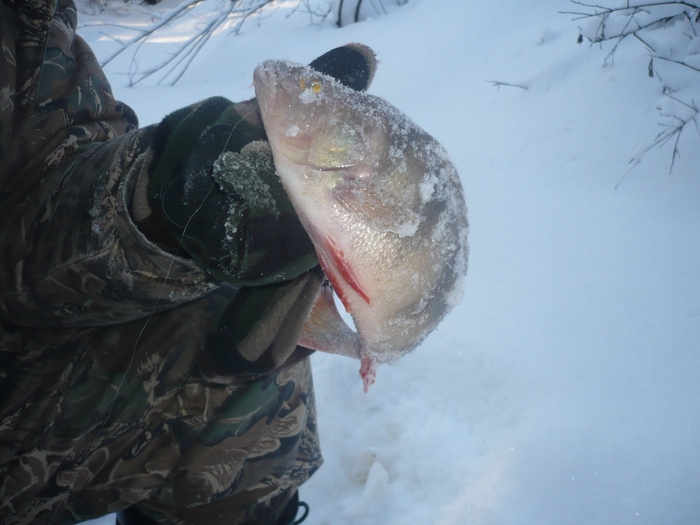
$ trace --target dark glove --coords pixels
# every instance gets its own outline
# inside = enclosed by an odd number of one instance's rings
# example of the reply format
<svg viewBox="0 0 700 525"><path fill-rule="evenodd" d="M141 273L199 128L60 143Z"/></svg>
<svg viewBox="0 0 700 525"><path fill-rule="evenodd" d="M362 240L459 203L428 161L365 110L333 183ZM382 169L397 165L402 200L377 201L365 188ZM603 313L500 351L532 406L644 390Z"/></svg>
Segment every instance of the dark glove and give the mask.
<svg viewBox="0 0 700 525"><path fill-rule="evenodd" d="M186 108L169 115L159 126L152 144L155 158L149 175L148 200L159 223L166 226L181 255L188 255L217 279L244 286L256 286L290 280L318 265L313 247L297 216L275 172L271 151L267 143L256 100L235 104L223 98L210 98L194 108ZM311 66L355 89L366 89L371 81L376 63L373 51L357 43L331 50L312 62Z"/></svg>

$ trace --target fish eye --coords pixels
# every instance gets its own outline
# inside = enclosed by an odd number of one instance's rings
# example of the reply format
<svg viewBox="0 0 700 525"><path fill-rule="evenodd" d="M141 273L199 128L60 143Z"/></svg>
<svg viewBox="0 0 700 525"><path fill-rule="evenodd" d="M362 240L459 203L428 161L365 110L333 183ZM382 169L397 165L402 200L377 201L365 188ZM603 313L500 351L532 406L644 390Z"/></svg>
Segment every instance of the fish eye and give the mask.
<svg viewBox="0 0 700 525"><path fill-rule="evenodd" d="M306 78L302 77L299 82L300 87L301 91L305 91L308 89L315 93L319 93L322 88L322 84L320 79L314 77Z"/></svg>

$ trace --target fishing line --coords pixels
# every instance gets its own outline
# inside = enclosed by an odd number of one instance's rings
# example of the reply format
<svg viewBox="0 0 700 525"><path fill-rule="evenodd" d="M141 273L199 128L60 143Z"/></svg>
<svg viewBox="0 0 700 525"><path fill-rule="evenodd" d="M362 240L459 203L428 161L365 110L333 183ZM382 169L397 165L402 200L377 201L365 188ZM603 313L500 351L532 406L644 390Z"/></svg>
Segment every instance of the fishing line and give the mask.
<svg viewBox="0 0 700 525"><path fill-rule="evenodd" d="M93 441L84 459L78 468L79 469L83 468L86 462L90 457L95 448L98 441L113 413L119 395L126 379L134 363L138 345L150 321L155 314L161 299L166 284L169 278L175 259L180 251L188 226L192 220L202 208L206 202L209 196L216 186L216 182L213 182L198 208L192 214L187 221L184 227L176 249L172 256L158 295L155 303L140 331L135 341L128 365L118 385L113 399L110 405L108 412ZM257 110L257 106L240 118L238 122L233 126L224 146L222 152L226 150L234 132L240 123ZM57 513L66 502L62 499L49 521L49 525L51 525ZM70 488L73 489L73 481ZM163 205L161 208L165 211Z"/></svg>

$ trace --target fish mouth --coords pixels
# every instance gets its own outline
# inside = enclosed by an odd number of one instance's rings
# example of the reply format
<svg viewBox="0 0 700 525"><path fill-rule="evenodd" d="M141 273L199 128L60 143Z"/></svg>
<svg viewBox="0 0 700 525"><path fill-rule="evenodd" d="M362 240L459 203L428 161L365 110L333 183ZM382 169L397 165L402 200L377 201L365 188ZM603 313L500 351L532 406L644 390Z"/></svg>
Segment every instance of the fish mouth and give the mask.
<svg viewBox="0 0 700 525"><path fill-rule="evenodd" d="M261 112L271 115L278 115L282 113L287 109L283 103L274 103L282 98L277 96L278 74L269 66L268 62L264 62L255 68L253 76L253 85Z"/></svg>

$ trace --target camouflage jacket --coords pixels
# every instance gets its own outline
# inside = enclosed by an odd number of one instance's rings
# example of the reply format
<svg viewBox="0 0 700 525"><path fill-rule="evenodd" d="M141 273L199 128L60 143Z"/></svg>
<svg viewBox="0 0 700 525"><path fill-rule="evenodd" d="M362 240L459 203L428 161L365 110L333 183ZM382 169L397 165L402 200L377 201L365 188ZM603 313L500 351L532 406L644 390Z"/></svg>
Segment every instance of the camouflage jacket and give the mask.
<svg viewBox="0 0 700 525"><path fill-rule="evenodd" d="M294 344L324 278L317 266L294 278L268 277L264 286L241 279L223 283L183 253L168 251L145 235L133 219L134 197L144 173L166 172L162 155L181 123L207 103L183 109L160 125L139 129L132 109L116 100L91 50L75 32L76 10L72 0L4 2L0 5L0 320L0 524L74 523L135 505L161 523L273 523L290 494L320 466L308 350ZM223 102L230 119L245 120L259 135L242 141L265 138L254 101L238 104Z"/></svg>

